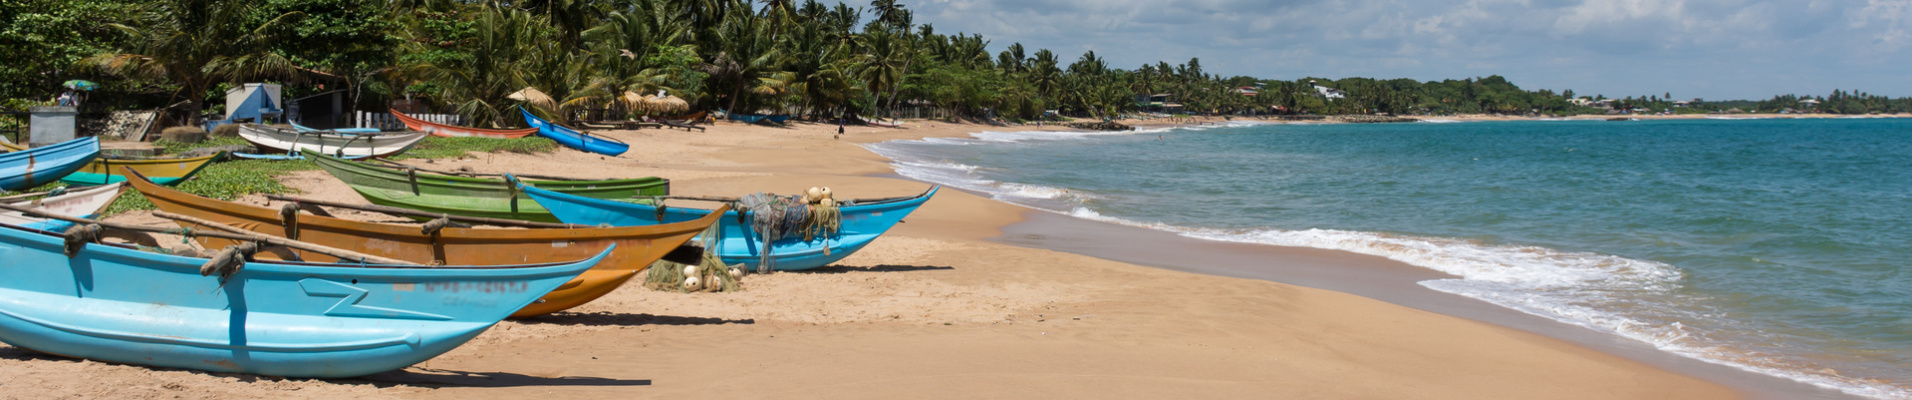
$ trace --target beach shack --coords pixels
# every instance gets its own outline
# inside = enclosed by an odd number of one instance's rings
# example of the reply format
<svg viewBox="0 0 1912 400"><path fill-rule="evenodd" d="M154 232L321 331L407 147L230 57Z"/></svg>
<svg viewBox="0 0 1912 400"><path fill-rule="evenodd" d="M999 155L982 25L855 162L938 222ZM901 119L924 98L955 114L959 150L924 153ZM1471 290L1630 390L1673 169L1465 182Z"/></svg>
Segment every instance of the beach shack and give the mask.
<svg viewBox="0 0 1912 400"><path fill-rule="evenodd" d="M282 122L285 112L282 108L281 86L277 84L247 83L241 86L226 90L226 114L222 120L208 120L205 127L209 132L220 125L236 122L274 123Z"/></svg>
<svg viewBox="0 0 1912 400"><path fill-rule="evenodd" d="M290 120L304 126L321 129L345 128L347 124L344 97L345 90L332 90L295 99L287 105L288 109L286 114Z"/></svg>

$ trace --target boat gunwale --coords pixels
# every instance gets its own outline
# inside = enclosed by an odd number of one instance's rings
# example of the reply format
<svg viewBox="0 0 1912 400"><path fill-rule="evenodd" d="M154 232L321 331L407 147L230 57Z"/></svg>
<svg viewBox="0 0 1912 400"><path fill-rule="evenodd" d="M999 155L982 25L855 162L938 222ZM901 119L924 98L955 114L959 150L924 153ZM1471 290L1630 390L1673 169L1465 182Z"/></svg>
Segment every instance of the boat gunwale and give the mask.
<svg viewBox="0 0 1912 400"><path fill-rule="evenodd" d="M409 238L429 242L435 240L461 240L492 242L499 241L606 240L648 239L655 237L701 232L722 216L714 214L709 218L669 224L622 227L599 227L568 229L509 229L447 228L440 230L436 236L423 234L417 226L373 223L312 215L301 215L297 221L301 228L328 228L337 231ZM279 221L278 212L265 208L236 203L225 202L177 191L146 180L142 177L140 181L128 180L143 194L198 209L205 209L216 214L268 221ZM152 192L139 188L141 184L152 185L160 191ZM236 211L231 207L217 207L223 204L238 206Z"/></svg>
<svg viewBox="0 0 1912 400"><path fill-rule="evenodd" d="M570 261L518 264L492 265L454 265L450 266L410 265L329 263L281 260L262 260L246 261L247 268L259 272L294 274L309 273L331 273L325 272L299 271L296 269L350 269L364 271L392 270L397 271L438 270L460 270L491 271L548 268L574 265L594 259L596 257ZM208 258L142 251L138 246L119 243L103 242L87 243L87 246L108 246L154 256L172 257L203 261ZM64 238L62 233L43 230L0 222L0 227L46 236ZM262 271L252 268L252 264L262 264L295 269L288 271L276 271L269 269ZM380 275L373 278L393 278L401 276L386 276ZM600 256L609 254L611 249L607 248Z"/></svg>
<svg viewBox="0 0 1912 400"><path fill-rule="evenodd" d="M670 179L657 177L568 181L525 180L535 186L551 187L580 186L599 186L601 187L581 190L601 190L608 186L615 188L626 186L638 186L643 187L670 184ZM354 162L303 149L301 153L311 153L319 163L342 166L351 169L354 175L373 177L378 179L404 182L410 185L410 176L403 172ZM489 186L498 186L500 190L508 190L509 183L502 179L464 177L424 173L417 173L418 183L422 186L457 187L453 185L484 185L480 189L494 189Z"/></svg>

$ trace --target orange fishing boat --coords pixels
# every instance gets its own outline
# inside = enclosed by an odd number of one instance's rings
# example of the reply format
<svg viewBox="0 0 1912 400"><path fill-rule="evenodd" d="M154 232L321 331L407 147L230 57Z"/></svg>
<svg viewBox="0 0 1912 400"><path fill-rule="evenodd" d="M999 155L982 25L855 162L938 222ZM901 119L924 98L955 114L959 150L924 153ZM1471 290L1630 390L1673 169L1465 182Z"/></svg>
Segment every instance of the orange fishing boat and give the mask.
<svg viewBox="0 0 1912 400"><path fill-rule="evenodd" d="M509 130L482 129L443 124L421 120L394 110L390 112L409 128L413 130L427 132L434 136L445 137L476 137L499 138L521 138L536 133L539 129L533 128Z"/></svg>
<svg viewBox="0 0 1912 400"><path fill-rule="evenodd" d="M288 221L279 210L222 201L196 196L157 185L130 169L125 172L128 182L161 210L237 227L245 230L389 258L442 265L497 265L576 261L591 258L613 244L617 245L608 257L588 271L511 315L514 319L542 315L579 306L610 292L718 221L724 213L720 211L694 221L666 225L608 228L548 229L485 229L448 227L427 233L420 226L362 222L293 212ZM311 262L352 262L321 254L284 249L272 254L261 252L256 257L301 260ZM219 248L236 243L225 239L197 237L205 248ZM193 227L194 223L180 222L182 226Z"/></svg>

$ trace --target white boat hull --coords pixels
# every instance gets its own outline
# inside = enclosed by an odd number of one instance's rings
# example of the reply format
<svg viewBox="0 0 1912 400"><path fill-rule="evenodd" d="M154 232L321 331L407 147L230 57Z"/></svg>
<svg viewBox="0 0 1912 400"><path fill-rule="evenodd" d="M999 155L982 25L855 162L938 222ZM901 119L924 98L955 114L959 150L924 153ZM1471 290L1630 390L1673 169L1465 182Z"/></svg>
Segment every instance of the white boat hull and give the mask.
<svg viewBox="0 0 1912 400"><path fill-rule="evenodd" d="M254 125L243 125L239 133L242 138L261 148L286 153L296 153L309 150L323 154L347 158L384 157L404 152L430 135L425 132L412 132L393 134L356 134L328 132L305 132Z"/></svg>

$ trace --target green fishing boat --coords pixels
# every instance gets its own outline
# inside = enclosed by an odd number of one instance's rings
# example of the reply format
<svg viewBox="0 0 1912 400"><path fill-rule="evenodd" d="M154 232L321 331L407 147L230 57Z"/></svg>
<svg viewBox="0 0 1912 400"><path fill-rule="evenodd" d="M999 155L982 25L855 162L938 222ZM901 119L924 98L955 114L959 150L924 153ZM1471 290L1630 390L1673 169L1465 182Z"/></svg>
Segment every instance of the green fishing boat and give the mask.
<svg viewBox="0 0 1912 400"><path fill-rule="evenodd" d="M346 183L368 201L374 204L443 214L556 223L561 222L541 205L502 179L479 178L441 175L364 164L306 151L306 156L332 175ZM647 177L634 179L561 181L551 180L521 180L527 185L570 194L602 199L631 199L642 196L663 196L669 194L669 180L661 178Z"/></svg>

